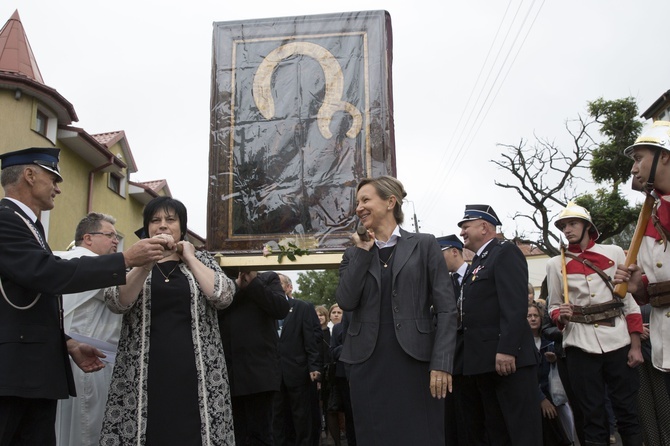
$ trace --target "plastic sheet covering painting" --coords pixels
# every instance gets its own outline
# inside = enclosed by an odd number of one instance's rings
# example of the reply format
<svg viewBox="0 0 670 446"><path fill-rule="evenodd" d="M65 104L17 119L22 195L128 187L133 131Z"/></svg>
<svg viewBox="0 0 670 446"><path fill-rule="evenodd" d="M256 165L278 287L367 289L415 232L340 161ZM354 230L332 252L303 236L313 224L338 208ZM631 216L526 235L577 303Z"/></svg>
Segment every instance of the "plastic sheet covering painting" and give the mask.
<svg viewBox="0 0 670 446"><path fill-rule="evenodd" d="M355 186L364 177L386 174L395 175L395 163L391 87L391 35L390 16L384 10L335 14L215 23L213 37L213 66L208 213L208 249L212 251L259 252L266 241L295 237L320 250L340 250L350 243L349 236L355 228Z"/></svg>

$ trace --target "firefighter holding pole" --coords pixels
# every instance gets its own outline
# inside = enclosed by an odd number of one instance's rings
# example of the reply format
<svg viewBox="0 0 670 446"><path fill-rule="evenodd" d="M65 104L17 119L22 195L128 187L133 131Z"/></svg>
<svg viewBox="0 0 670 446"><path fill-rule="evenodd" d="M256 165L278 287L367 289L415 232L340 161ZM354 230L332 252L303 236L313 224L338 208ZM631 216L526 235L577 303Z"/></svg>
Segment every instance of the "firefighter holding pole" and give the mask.
<svg viewBox="0 0 670 446"><path fill-rule="evenodd" d="M577 401L573 401L585 416L583 430L586 445L604 445L609 443L609 426L605 406L605 399L608 391L617 422L617 427L624 446L642 446L642 436L637 410L638 372L634 368L643 362L640 337L643 327L639 306L629 294L622 299L614 294L614 284L612 278L617 270L617 265L625 261L625 252L619 246L596 244L599 234L587 209L570 202L560 213L555 222L556 227L562 232L568 243L561 256L554 257L547 264L547 276L549 296L548 302L551 318L563 332L563 342L569 379Z"/></svg>
<svg viewBox="0 0 670 446"><path fill-rule="evenodd" d="M634 144L624 150L624 154L632 158L634 163L631 172L638 183L643 183L647 197L629 251L638 254L631 261L620 265L614 277L614 283L626 286L639 303L652 305L649 328L652 342L652 362L655 368L663 372L667 390L670 397L670 249L668 249L668 239L670 235L670 121L656 121L640 135Z"/></svg>

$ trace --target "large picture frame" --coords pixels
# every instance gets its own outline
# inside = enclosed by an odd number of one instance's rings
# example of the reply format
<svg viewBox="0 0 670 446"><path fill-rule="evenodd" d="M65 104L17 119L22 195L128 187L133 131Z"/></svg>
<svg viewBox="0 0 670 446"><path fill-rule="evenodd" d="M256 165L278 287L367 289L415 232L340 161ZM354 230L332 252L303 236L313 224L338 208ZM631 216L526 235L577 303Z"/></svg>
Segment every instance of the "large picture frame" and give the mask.
<svg viewBox="0 0 670 446"><path fill-rule="evenodd" d="M384 11L359 12L214 23L213 48L208 206L207 249L215 252L260 253L267 242L290 238L306 248L327 251L343 250L349 243L351 233L355 228L355 187L365 177L396 175L391 82L392 45L390 15Z"/></svg>

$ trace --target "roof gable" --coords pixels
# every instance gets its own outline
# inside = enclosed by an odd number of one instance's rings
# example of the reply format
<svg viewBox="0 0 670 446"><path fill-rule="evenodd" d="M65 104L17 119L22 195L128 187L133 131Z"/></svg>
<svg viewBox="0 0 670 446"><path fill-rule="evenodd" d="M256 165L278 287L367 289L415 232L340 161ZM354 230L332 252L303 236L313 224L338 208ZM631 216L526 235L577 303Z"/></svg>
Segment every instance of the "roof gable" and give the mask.
<svg viewBox="0 0 670 446"><path fill-rule="evenodd" d="M95 140L112 152L114 147L117 143L122 153L115 153L116 156L123 160L128 167L128 172L131 173L137 172L138 169L131 151L125 131L121 130L119 131L115 131L91 135Z"/></svg>

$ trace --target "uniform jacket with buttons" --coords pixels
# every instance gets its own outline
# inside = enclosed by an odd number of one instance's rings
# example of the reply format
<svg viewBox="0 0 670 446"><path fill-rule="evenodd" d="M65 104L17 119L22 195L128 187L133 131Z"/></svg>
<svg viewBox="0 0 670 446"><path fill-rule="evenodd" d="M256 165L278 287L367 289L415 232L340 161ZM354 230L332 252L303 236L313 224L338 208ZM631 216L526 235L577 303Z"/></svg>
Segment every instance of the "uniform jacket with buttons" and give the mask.
<svg viewBox="0 0 670 446"><path fill-rule="evenodd" d="M31 220L17 205L9 200L3 199L0 203L0 276L5 294L14 305L21 307L28 306L38 293L43 293L34 306L25 310L15 309L0 293L0 395L30 398L63 399L76 394L63 331L60 327L59 300L62 293L73 293L125 283L125 263L122 253L68 260L62 260L52 254L48 246L42 246L24 220Z"/></svg>
<svg viewBox="0 0 670 446"><path fill-rule="evenodd" d="M666 250L663 240L650 220L638 254L638 264L644 272L644 284L670 281L670 246ZM652 307L650 318L650 337L652 341L652 363L657 368L670 372L670 305L662 307ZM661 199L657 214L662 224L666 229L670 229L670 195L665 195Z"/></svg>
<svg viewBox="0 0 670 446"><path fill-rule="evenodd" d="M453 287L439 246L433 235L413 233L400 229L400 237L395 248L392 269L392 305L396 336L400 345L407 354L420 361L430 362L430 369L452 372L456 333L456 309ZM381 295L381 265L377 249L366 250L356 247L350 247L345 252L340 267L340 279L335 298L343 310L352 312L350 324L347 330L340 361L352 364L364 362L370 357L375 348L379 327Z"/></svg>
<svg viewBox="0 0 670 446"><path fill-rule="evenodd" d="M572 322L566 325L563 332L563 347L577 347L588 353L599 354L617 350L630 344L630 332L641 333L642 323L639 307L631 295L627 294L623 301L623 315L614 319L614 327L597 324L588 324ZM606 303L613 299L612 292L603 279L594 270L577 260L566 257L566 267L568 279L568 290L570 303L581 306ZM618 265L625 263L625 254L622 248L614 245L602 245L591 242L583 253L578 245L569 245L568 250L579 257L587 259L609 276L613 277ZM549 309L552 318L556 323L560 312L559 307L564 302L561 256L557 256L549 260L546 267L549 297L548 301Z"/></svg>
<svg viewBox="0 0 670 446"><path fill-rule="evenodd" d="M528 292L528 267L524 255L514 243L493 238L484 248L468 269L462 283L463 302L462 307L462 326L464 335L463 368L463 375L476 375L495 371L496 354L500 353L515 356L515 367L535 366L538 362L537 351L527 318Z"/></svg>

